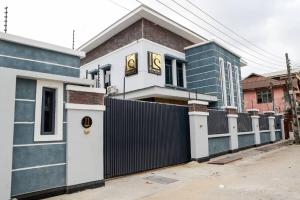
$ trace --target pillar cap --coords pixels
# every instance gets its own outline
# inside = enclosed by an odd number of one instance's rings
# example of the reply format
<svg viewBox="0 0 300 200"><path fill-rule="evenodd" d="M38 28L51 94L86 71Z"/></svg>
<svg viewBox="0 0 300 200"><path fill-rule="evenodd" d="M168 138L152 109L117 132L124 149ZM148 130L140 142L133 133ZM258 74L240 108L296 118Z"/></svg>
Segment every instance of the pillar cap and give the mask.
<svg viewBox="0 0 300 200"><path fill-rule="evenodd" d="M263 114L275 114L275 111L264 111Z"/></svg>
<svg viewBox="0 0 300 200"><path fill-rule="evenodd" d="M233 109L237 110L237 107L233 106L223 106L222 109Z"/></svg>
<svg viewBox="0 0 300 200"><path fill-rule="evenodd" d="M95 93L106 94L106 90L102 88L97 88L87 87L75 85L67 85L66 88L66 90L71 91L86 92Z"/></svg>
<svg viewBox="0 0 300 200"><path fill-rule="evenodd" d="M247 112L259 112L259 109L247 109Z"/></svg>
<svg viewBox="0 0 300 200"><path fill-rule="evenodd" d="M204 101L196 100L189 100L188 103L189 105L194 104L204 105L208 105L208 102Z"/></svg>

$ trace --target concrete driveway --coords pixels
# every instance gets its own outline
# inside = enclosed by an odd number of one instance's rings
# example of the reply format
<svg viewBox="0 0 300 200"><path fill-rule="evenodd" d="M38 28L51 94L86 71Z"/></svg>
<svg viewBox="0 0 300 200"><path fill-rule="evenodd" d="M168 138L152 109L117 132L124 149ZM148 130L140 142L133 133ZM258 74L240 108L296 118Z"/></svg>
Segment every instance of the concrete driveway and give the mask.
<svg viewBox="0 0 300 200"><path fill-rule="evenodd" d="M108 181L105 187L91 190L87 190L83 192L51 198L48 200L135 200L139 199L148 200L187 200L191 199L204 200L231 200L235 199L250 200L259 200L300 199L300 146L293 145L291 146L285 146L268 152L264 152L255 150L249 150L237 153L243 156L243 159L226 165L215 165L204 163L201 164L193 162L187 164L124 177Z"/></svg>

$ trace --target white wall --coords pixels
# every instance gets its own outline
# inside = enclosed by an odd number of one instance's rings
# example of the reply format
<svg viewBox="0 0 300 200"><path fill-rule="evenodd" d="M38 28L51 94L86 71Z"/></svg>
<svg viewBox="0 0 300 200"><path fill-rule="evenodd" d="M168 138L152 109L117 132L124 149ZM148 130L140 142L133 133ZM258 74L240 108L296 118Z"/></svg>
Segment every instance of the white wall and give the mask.
<svg viewBox="0 0 300 200"><path fill-rule="evenodd" d="M86 70L97 69L98 65L103 66L111 63L111 85L115 86L119 89L119 93L123 93L123 80L125 72L125 57L132 53L138 53L138 74L126 77L126 92L152 86L158 86L165 87L165 80L164 55L168 54L181 59L185 59L185 54L161 45L145 39L141 39L134 42L111 53L97 59L81 67L81 77L85 77ZM156 53L160 53L162 57L162 75L157 75L148 73L148 57L147 52L150 51ZM103 79L101 83L103 87Z"/></svg>
<svg viewBox="0 0 300 200"><path fill-rule="evenodd" d="M0 136L1 134L0 145L1 149L0 150L0 197L1 200L6 200L10 199L11 195L11 181L12 159L13 141L14 119L15 101L16 79L16 75L7 71L1 69L4 69L0 67L0 83L1 87L0 92L0 116L1 120L0 129Z"/></svg>

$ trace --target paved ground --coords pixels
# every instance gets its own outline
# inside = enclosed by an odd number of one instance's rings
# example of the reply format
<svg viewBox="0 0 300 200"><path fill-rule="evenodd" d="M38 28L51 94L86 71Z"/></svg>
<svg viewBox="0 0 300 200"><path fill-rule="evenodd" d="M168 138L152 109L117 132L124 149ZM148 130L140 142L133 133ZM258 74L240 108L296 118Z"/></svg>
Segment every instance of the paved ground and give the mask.
<svg viewBox="0 0 300 200"><path fill-rule="evenodd" d="M300 199L300 146L291 145L279 148L268 152L264 152L255 150L249 150L238 153L243 155L243 159L226 165L213 165L205 163L201 164L193 162L187 164L134 175L107 181L104 188L89 190L83 192L51 198L51 200L129 200L135 200L139 199L144 200L191 200L195 199L200 200L233 200L237 199L250 200L269 200L290 199L288 200ZM165 180L164 178L171 178Z"/></svg>

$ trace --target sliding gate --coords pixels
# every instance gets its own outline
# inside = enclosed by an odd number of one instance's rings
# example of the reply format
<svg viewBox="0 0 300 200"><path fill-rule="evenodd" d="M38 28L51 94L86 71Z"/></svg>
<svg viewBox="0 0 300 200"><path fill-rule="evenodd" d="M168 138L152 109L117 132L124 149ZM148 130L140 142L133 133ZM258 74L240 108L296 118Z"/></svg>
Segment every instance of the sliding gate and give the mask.
<svg viewBox="0 0 300 200"><path fill-rule="evenodd" d="M110 178L152 169L174 165L190 161L190 146L189 131L188 108L183 106L179 106L136 101L112 99L108 97L105 101L106 109L104 117L104 166L105 178Z"/></svg>

